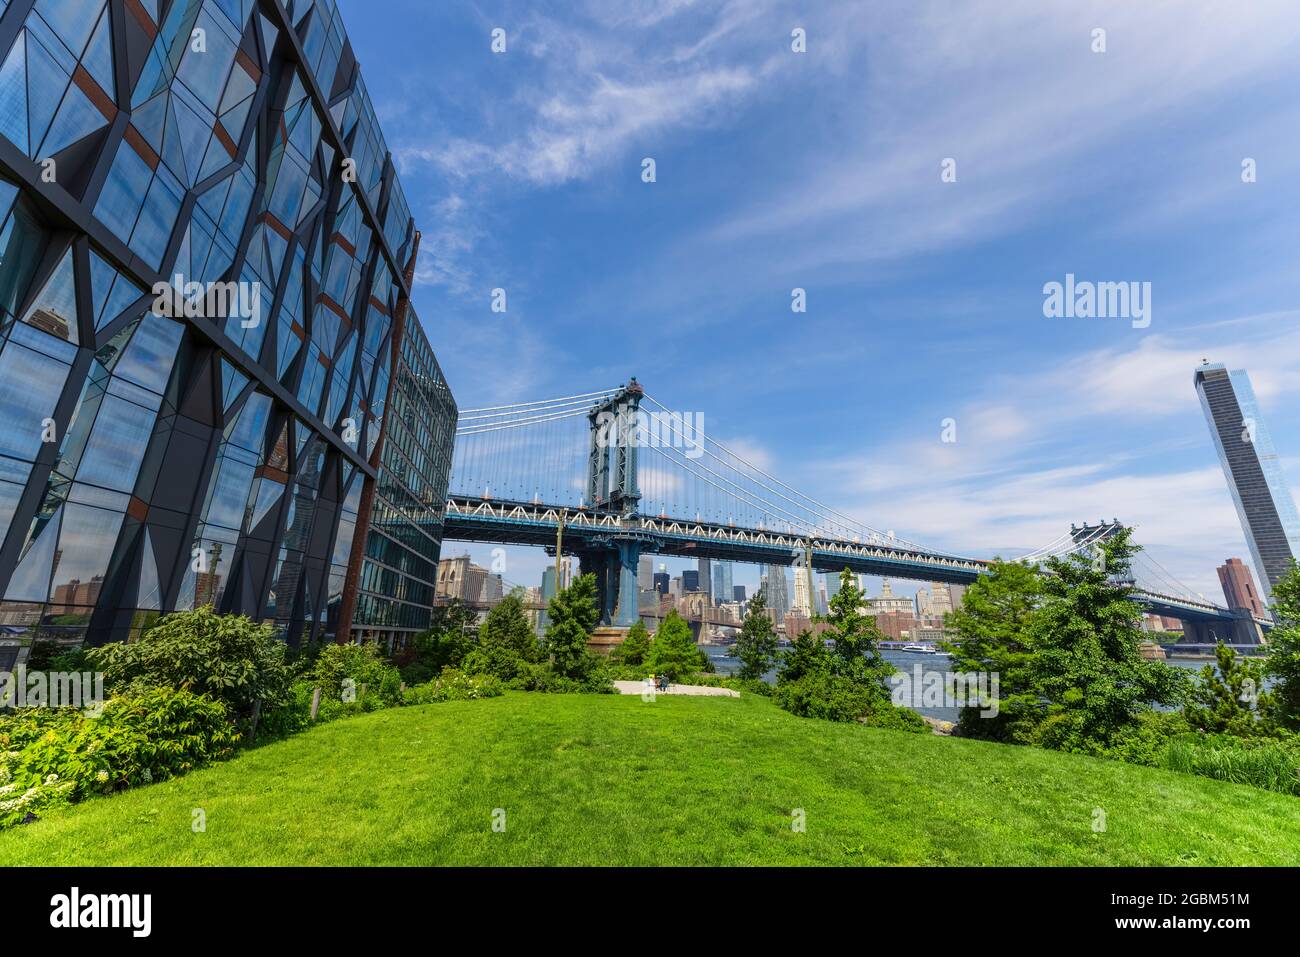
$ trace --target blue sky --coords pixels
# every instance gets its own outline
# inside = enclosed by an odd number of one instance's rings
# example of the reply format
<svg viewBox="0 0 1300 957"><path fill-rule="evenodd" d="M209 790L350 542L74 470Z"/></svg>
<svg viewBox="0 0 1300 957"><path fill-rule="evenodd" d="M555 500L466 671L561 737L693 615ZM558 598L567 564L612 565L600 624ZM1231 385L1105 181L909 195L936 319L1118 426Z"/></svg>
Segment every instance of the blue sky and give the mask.
<svg viewBox="0 0 1300 957"><path fill-rule="evenodd" d="M1247 552L1191 381L1201 357L1248 369L1293 485L1300 474L1300 60L1300 10L1293 1L1092 3L1075 0L885 0L871 3L663 0L515 3L340 0L344 19L423 238L414 302L462 408L585 392L637 378L672 408L705 412L708 432L742 445L784 480L871 524L934 547L980 556L1021 553L1055 538L1072 522L1115 516L1133 525L1152 555L1192 589L1220 598L1214 565ZM1069 273L1086 280L1151 282L1152 323L1043 317L1043 285ZM544 558L519 554L506 578L532 585ZM807 289L808 313L790 312L791 288ZM489 311L492 288L508 290L508 313ZM956 419L958 442L941 443L941 420ZM658 182L641 182L642 158L655 158ZM807 53L790 51L793 28L807 30ZM491 53L491 30L506 30L507 53ZM1242 183L1243 158L1256 160L1258 182ZM957 182L941 182L940 162L955 159ZM1093 29L1106 30L1106 53L1093 53Z"/></svg>

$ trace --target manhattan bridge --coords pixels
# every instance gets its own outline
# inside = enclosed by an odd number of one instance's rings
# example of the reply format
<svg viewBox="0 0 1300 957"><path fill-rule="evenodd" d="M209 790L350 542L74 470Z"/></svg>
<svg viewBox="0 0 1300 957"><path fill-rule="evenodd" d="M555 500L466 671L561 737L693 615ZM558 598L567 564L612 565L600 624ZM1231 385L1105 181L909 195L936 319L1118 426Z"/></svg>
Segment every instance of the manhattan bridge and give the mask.
<svg viewBox="0 0 1300 957"><path fill-rule="evenodd" d="M445 540L544 547L549 554L573 555L597 581L602 624L626 628L638 620L637 569L642 554L796 567L803 573L843 571L894 578L968 585L990 569L988 561L940 552L863 523L791 487L704 432L701 426L653 398L634 379L618 388L551 399L466 410L460 412L446 509ZM1255 643L1255 625L1269 629L1273 622L1223 607L1192 593L1141 551L1130 569L1137 599L1148 612L1182 620L1186 642ZM1121 526L1117 521L1074 526L1052 542L1023 556L1006 556L1032 562L1091 550Z"/></svg>

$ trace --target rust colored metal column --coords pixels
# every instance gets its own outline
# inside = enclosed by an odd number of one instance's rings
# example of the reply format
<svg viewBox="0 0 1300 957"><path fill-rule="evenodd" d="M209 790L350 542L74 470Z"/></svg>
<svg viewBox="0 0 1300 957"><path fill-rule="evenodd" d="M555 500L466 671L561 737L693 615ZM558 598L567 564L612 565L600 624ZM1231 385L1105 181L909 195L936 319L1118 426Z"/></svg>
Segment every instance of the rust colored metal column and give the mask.
<svg viewBox="0 0 1300 957"><path fill-rule="evenodd" d="M356 608L359 579L371 519L376 480L366 476L359 501L357 520L340 605L339 619L335 639L336 643L345 644L350 641ZM398 377L398 369L409 301L404 293L399 296L393 317L391 341L391 367L385 402L384 417L380 425L380 433L368 463L379 473L393 393ZM418 230L414 232L411 255L405 268L406 287L412 288L421 234Z"/></svg>

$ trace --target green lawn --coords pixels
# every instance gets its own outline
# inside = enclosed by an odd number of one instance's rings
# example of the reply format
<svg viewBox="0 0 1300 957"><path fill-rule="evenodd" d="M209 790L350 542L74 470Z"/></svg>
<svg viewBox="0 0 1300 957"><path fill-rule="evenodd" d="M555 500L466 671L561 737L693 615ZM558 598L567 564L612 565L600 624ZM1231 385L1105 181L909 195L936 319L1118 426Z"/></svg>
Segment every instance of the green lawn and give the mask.
<svg viewBox="0 0 1300 957"><path fill-rule="evenodd" d="M251 865L405 864L584 865L629 864L985 864L989 865L1300 864L1300 800L1239 785L1044 751L839 725L791 717L763 699L660 697L655 704L620 696L554 696L514 693L502 698L396 709L336 722L177 780L82 804L30 825L0 833L0 864L228 864ZM206 811L206 833L190 828L194 808ZM1093 831L1094 808L1105 810L1106 832ZM492 830L496 808L505 810L505 832ZM792 811L805 814L805 832L792 830Z"/></svg>

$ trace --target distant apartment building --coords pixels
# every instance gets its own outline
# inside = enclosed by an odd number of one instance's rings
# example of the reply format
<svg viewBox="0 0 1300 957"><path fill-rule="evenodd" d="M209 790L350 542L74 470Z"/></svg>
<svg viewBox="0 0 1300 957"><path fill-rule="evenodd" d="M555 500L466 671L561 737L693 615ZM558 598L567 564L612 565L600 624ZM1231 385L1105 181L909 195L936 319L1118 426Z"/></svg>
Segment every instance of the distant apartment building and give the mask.
<svg viewBox="0 0 1300 957"><path fill-rule="evenodd" d="M1228 371L1223 365L1205 363L1194 373L1194 382L1243 530L1260 583L1265 605L1272 588L1285 574L1294 556L1300 556L1300 517L1247 374L1244 370Z"/></svg>
<svg viewBox="0 0 1300 957"><path fill-rule="evenodd" d="M1255 617L1264 617L1267 613L1265 607L1255 587L1250 570L1239 558L1229 558L1217 570L1227 605L1230 609L1246 609Z"/></svg>

